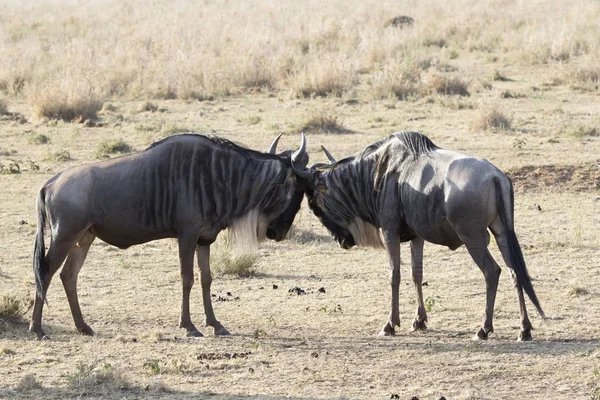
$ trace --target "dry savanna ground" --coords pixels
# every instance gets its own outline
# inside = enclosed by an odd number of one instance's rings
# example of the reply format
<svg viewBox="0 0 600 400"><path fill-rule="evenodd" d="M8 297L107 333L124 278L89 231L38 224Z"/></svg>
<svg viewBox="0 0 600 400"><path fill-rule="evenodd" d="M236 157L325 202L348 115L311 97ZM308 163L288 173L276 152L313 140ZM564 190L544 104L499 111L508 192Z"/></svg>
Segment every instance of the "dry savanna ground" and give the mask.
<svg viewBox="0 0 600 400"><path fill-rule="evenodd" d="M205 1L197 3L161 1L35 2L8 0L0 3L0 364L0 398L57 398L372 399L600 399L600 117L600 48L600 4L586 1L376 1ZM486 158L514 178L516 228L534 285L548 318L544 320L532 312L534 342L518 343L519 319L517 297L504 267L495 308L495 331L485 343L470 341L483 319L485 283L482 275L463 247L454 252L434 245L425 245L423 290L429 312L428 332L409 332L415 306L408 246L402 245L401 326L396 337L376 336L388 316L390 296L386 253L369 249L341 250L304 204L287 241L262 243L254 256L233 260L223 240L214 245L214 308L217 316L233 335L215 338L209 328L202 328L205 338L187 338L178 325L181 294L176 243L169 239L121 250L96 241L80 274L79 291L84 316L98 335L87 338L76 333L59 277L52 281L44 314L45 330L54 340L39 342L27 331L33 294L32 251L36 229L35 194L42 183L52 175L71 166L141 150L157 139L183 132L212 133L265 151L277 133L284 133L279 148L297 148L301 131L306 132L312 163L326 160L319 147L323 143L337 158L353 153L389 133L407 129L421 131L440 146ZM192 318L199 327L204 324L199 284L192 289ZM401 14L414 20L397 24L388 22ZM492 255L501 260L492 240Z"/></svg>

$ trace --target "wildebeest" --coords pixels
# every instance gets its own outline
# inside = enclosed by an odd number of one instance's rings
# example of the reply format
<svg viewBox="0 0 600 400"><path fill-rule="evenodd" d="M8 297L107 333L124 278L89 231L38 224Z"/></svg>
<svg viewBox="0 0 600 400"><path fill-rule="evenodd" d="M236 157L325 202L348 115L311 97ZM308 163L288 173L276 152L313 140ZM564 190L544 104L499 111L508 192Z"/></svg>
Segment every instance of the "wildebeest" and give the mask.
<svg viewBox="0 0 600 400"><path fill-rule="evenodd" d="M310 170L301 169L297 171L312 182L307 188L308 205L343 248L348 249L355 245L386 248L389 256L392 296L390 318L381 331L380 335L392 335L399 324L400 242L411 241L412 273L418 307L412 326L414 330L425 330L427 317L422 294L422 261L424 241L447 246L453 250L465 244L472 258L484 274L486 282L486 310L484 323L473 339L486 339L493 330L493 309L501 270L487 249L490 239L488 228L494 236L517 289L520 306L521 322L520 340L531 340L531 324L528 318L523 293L523 289L543 317L543 312L533 288L514 229L514 205L513 188L510 179L488 161L437 147L425 136L415 132L399 132L390 135L352 156L336 162L330 154L323 148L331 163L315 165Z"/></svg>
<svg viewBox="0 0 600 400"><path fill-rule="evenodd" d="M301 204L307 182L293 173L293 167L304 170L308 161L304 134L300 150L276 153L278 136L267 153L247 149L221 138L187 134L170 137L155 143L140 153L71 168L54 176L41 186L37 199L38 223L34 254L34 269L36 284L36 294L30 329L40 339L47 338L41 324L43 304L52 276L67 259L60 274L77 330L86 335L93 335L93 331L83 320L77 296L77 277L92 243L96 237L122 249L161 238L176 238L178 242L183 294L179 327L187 329L187 336L202 336L191 321L189 310L189 295L194 282L193 268L195 251L198 260L206 324L213 327L216 335L230 334L215 317L211 302L210 286L212 281L209 262L210 246L222 230L229 228L233 239L255 242L267 237L279 241L285 237ZM51 230L51 243L45 255L44 233L47 220Z"/></svg>

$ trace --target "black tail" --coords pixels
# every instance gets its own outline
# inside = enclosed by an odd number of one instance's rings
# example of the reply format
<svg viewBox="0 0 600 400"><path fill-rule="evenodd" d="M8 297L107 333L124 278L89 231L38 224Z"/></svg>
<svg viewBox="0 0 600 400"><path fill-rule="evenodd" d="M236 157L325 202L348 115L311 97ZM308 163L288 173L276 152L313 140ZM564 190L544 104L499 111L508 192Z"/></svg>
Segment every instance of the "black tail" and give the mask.
<svg viewBox="0 0 600 400"><path fill-rule="evenodd" d="M37 232L34 249L33 267L34 271L36 286L36 294L40 299L45 301L46 291L45 293L44 283L48 270L45 260L45 252L44 235L46 220L45 189L43 186L38 193L37 204L37 214L38 218L37 225Z"/></svg>
<svg viewBox="0 0 600 400"><path fill-rule="evenodd" d="M509 179L510 189L509 205L505 200L504 194L499 180L494 178L496 193L498 211L502 224L506 230L511 263L517 279L517 284L524 290L542 317L546 318L532 285L521 249L516 235L514 231L514 193L512 184Z"/></svg>

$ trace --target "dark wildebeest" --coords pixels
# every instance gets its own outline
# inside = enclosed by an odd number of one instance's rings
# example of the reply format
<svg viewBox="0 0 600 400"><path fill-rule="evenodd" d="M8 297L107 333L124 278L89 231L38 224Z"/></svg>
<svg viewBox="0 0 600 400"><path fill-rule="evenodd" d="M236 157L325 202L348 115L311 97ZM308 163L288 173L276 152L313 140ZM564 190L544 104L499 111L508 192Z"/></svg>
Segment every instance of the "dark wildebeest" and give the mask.
<svg viewBox="0 0 600 400"><path fill-rule="evenodd" d="M194 282L193 266L195 252L199 263L206 326L213 326L215 335L228 335L227 331L215 317L211 302L210 286L212 281L209 263L209 248L221 231L228 228L233 238L255 243L265 237L279 241L285 237L301 204L306 181L293 173L293 167L305 170L308 159L304 134L300 150L293 153L289 150L276 155L277 136L268 153L249 150L221 138L187 134L169 137L156 143L140 153L72 168L56 175L42 185L37 197L38 223L34 257L34 269L37 291L30 329L40 339L47 338L41 326L43 303L52 277L66 259L65 265L60 274L77 330L86 335L93 335L93 331L83 320L77 296L77 277L92 243L96 237L114 246L124 248L162 238L177 238L178 242L183 292L180 327L185 328L188 336L202 336L190 320L189 295ZM43 236L47 219L50 225L51 243L46 255Z"/></svg>
<svg viewBox="0 0 600 400"><path fill-rule="evenodd" d="M425 330L427 318L422 293L422 258L424 241L447 246L453 250L465 244L471 256L486 278L486 319L474 339L486 339L493 330L493 309L501 270L487 249L490 237L487 228L493 233L506 264L510 269L518 294L521 318L521 331L518 340L531 340L531 324L528 318L523 294L524 290L542 316L544 315L533 288L514 229L513 190L511 180L488 161L436 147L427 137L415 132L399 132L391 135L369 146L363 151L338 162L323 148L331 163L314 165L311 170L299 169L299 173L312 180L307 190L308 205L344 249L357 245L386 248L389 256L392 294L391 314L380 335L392 335L399 324L400 242L411 241L412 274L418 304L413 330Z"/></svg>

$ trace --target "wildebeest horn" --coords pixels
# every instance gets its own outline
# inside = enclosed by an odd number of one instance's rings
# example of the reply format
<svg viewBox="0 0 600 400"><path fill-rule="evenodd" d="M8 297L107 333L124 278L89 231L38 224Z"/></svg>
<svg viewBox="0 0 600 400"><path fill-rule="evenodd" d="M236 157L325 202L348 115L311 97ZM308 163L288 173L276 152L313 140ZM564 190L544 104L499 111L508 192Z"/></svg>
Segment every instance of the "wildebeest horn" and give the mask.
<svg viewBox="0 0 600 400"><path fill-rule="evenodd" d="M321 147L327 157L331 164L336 162L336 160L322 144Z"/></svg>
<svg viewBox="0 0 600 400"><path fill-rule="evenodd" d="M276 154L276 150L278 143L279 139L281 138L282 134L279 134L273 141L268 151L268 153L272 154Z"/></svg>
<svg viewBox="0 0 600 400"><path fill-rule="evenodd" d="M312 176L312 172L306 167L309 158L306 152L306 139L304 133L302 133L302 140L300 149L296 151L292 154L291 161L291 165L294 172L299 176L306 179L310 179Z"/></svg>

